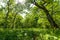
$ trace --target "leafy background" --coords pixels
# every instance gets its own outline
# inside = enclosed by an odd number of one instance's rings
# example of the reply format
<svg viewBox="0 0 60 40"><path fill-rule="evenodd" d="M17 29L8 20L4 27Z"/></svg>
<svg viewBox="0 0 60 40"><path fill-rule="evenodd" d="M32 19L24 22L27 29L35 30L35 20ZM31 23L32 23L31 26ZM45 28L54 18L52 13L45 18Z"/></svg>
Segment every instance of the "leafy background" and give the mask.
<svg viewBox="0 0 60 40"><path fill-rule="evenodd" d="M44 12L45 11L39 8L33 4L34 2L34 0L25 0L25 1L21 3L22 2L17 2L17 4L15 0L0 0L1 2L0 3L3 3L1 4L0 5L0 40L60 40L60 4L60 0L36 0L36 1L39 5L43 7L44 6L49 12L49 13L55 22L59 27L59 28L56 28L51 26L49 21L48 20L46 13ZM45 1L45 5L44 3Z"/></svg>

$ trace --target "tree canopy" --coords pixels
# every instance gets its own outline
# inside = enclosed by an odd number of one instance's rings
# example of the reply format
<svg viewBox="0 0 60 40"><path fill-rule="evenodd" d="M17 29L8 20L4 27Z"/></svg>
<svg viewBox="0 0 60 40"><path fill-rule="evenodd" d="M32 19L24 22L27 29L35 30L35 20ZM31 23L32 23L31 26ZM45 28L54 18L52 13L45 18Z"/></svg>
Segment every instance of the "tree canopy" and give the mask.
<svg viewBox="0 0 60 40"><path fill-rule="evenodd" d="M0 34L1 32L0 36L1 34L0 39L3 40L60 40L60 30L59 32L60 28L60 0L0 0Z"/></svg>

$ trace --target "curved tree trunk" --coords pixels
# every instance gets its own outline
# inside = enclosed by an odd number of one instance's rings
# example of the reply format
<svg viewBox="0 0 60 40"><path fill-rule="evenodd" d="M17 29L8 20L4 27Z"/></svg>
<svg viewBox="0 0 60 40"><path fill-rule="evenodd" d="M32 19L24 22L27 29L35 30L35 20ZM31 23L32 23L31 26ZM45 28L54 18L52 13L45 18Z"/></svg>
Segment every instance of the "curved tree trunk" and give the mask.
<svg viewBox="0 0 60 40"><path fill-rule="evenodd" d="M52 27L59 28L59 27L55 22L52 17L49 13L49 11L43 6L37 5L39 4L35 2L34 5L35 5L39 8L43 10L46 14L48 20Z"/></svg>
<svg viewBox="0 0 60 40"><path fill-rule="evenodd" d="M59 28L57 24L55 22L52 17L49 13L49 11L45 8L43 9L46 14L47 18L53 28L54 27Z"/></svg>

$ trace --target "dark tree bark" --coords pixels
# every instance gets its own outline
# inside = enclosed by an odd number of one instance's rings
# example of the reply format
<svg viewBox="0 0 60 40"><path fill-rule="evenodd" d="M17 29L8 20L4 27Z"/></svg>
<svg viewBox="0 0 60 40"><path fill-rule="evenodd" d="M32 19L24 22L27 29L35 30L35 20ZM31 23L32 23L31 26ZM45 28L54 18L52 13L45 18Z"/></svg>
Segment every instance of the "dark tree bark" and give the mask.
<svg viewBox="0 0 60 40"><path fill-rule="evenodd" d="M15 20L18 13L17 11L13 19L12 23L13 23L11 27L14 28Z"/></svg>
<svg viewBox="0 0 60 40"><path fill-rule="evenodd" d="M17 14L19 13L19 11L15 12L16 14L15 14L12 22L13 24L11 25L11 29L12 28L16 27L14 26ZM18 4L17 5L18 7ZM16 8L16 7L15 6L15 8Z"/></svg>
<svg viewBox="0 0 60 40"><path fill-rule="evenodd" d="M10 0L7 2L8 10L7 8L8 12L6 14L5 20L4 27L7 28L7 24L8 20L9 12Z"/></svg>
<svg viewBox="0 0 60 40"><path fill-rule="evenodd" d="M48 20L52 27L59 28L59 27L55 22L52 17L49 13L49 11L44 7L46 6L42 6L38 5L39 4L34 1L34 5L35 5L39 8L43 10L46 14Z"/></svg>

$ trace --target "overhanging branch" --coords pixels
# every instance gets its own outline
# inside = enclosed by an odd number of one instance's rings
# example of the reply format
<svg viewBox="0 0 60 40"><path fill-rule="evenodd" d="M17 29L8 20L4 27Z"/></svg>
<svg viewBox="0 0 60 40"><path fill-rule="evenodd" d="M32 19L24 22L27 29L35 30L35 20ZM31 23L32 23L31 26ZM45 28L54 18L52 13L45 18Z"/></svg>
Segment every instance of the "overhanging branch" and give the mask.
<svg viewBox="0 0 60 40"><path fill-rule="evenodd" d="M42 6L35 2L37 1L34 0L34 5L35 5L39 8L43 10L46 14L48 20L52 27L54 27L59 28L59 27L55 22L49 13L49 11L45 8L46 7L42 5Z"/></svg>

